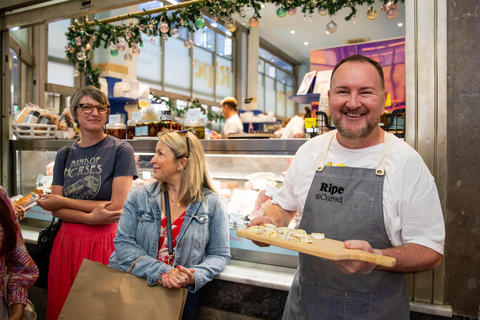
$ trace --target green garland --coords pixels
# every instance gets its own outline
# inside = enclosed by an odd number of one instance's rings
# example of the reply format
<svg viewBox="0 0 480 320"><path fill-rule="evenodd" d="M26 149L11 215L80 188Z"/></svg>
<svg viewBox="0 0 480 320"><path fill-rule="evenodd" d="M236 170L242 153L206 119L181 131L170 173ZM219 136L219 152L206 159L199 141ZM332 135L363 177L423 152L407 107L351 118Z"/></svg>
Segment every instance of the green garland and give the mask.
<svg viewBox="0 0 480 320"><path fill-rule="evenodd" d="M100 47L107 48L112 45L111 55L118 55L117 45L122 50L122 44L127 44L133 52L143 46L141 33L151 36L172 36L171 30L177 27L185 27L192 32L206 25L201 14L208 14L215 19L220 19L233 23L230 17L236 13L245 18L245 7L254 8L254 17L261 18L260 13L263 4L269 2L286 10L301 7L304 14L313 14L315 10L320 9L327 10L329 15L333 15L343 8L350 8L352 12L344 19L349 20L357 14L356 6L366 5L374 6L375 0L204 0L189 5L183 9L171 12L163 12L154 16L145 10L143 14L136 14L128 15L129 19L137 19L136 24L132 20L127 24L116 25L99 23L95 20L95 25L91 26L87 23L79 23L76 19L73 26L69 27L67 34L68 44L65 49L67 60L74 64L77 71L90 77L90 83L96 87L100 87L99 79L101 71L92 64L93 50ZM399 3L405 0L378 0L385 5L389 2ZM168 25L168 31L162 33L161 29L165 30L165 24Z"/></svg>

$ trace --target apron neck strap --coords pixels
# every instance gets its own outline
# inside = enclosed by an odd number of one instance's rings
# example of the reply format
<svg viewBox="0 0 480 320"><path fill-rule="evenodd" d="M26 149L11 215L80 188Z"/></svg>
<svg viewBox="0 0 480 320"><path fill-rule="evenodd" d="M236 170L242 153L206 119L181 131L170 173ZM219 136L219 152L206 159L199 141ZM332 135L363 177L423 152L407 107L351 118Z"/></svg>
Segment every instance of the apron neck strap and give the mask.
<svg viewBox="0 0 480 320"><path fill-rule="evenodd" d="M393 138L393 135L387 132L385 132L384 139L384 146L383 148L380 162L376 169L376 175L381 176L385 175L385 169L386 155L389 147Z"/></svg>
<svg viewBox="0 0 480 320"><path fill-rule="evenodd" d="M318 168L317 166L317 171L323 171L324 167L325 167L325 163L329 148L330 148L331 143L337 132L337 130L333 130L327 133L329 136L327 137L326 146L326 147L323 153L322 154L319 164Z"/></svg>

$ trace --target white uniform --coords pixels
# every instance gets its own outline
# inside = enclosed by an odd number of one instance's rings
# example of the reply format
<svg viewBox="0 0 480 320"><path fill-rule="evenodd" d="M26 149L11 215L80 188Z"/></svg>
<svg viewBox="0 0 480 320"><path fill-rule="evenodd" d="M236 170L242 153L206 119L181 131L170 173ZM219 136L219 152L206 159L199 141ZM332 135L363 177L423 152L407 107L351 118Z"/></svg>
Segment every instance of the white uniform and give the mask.
<svg viewBox="0 0 480 320"><path fill-rule="evenodd" d="M234 114L234 115L227 119L224 126L222 130L222 134L225 135L234 133L238 134L243 133L243 124L238 114Z"/></svg>
<svg viewBox="0 0 480 320"><path fill-rule="evenodd" d="M282 134L280 138L283 139L290 139L295 137L295 134L300 133L303 135L305 131L305 123L303 118L296 115L289 121L282 133Z"/></svg>
<svg viewBox="0 0 480 320"><path fill-rule="evenodd" d="M387 234L393 246L400 246L406 243L415 243L432 249L442 254L444 249L445 228L440 201L434 179L420 155L404 141L394 137L386 156L385 173L385 178L383 190L383 213ZM283 209L291 211L298 211L297 228L300 223L307 195L322 153L325 151L326 136L337 131L333 131L307 141L297 152L288 171L282 188L275 196L273 203L279 204ZM361 149L349 149L341 146L335 137L332 142L326 160L327 165L372 168L376 168L380 160L383 144ZM324 231L328 238L328 230Z"/></svg>

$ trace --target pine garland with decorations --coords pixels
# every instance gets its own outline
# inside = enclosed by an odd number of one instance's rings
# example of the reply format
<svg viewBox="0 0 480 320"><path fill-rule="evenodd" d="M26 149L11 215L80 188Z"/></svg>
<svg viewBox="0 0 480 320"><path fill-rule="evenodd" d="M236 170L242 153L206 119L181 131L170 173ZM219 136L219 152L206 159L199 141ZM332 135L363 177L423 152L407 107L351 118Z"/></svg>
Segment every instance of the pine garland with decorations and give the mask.
<svg viewBox="0 0 480 320"><path fill-rule="evenodd" d="M374 8L375 0L219 0L203 0L187 5L185 8L169 12L165 11L155 15L146 10L141 14L128 14L128 23L119 25L105 24L95 20L94 24L74 22L74 25L69 27L66 33L68 44L65 48L66 59L75 65L75 71L90 77L90 83L96 87L100 87L99 79L101 71L92 64L93 50L102 47L106 49L110 46L110 55L116 56L125 51L124 59L128 61L140 53L143 46L142 33L150 37L153 43L156 36L160 36L165 42L170 37L179 38L178 28L187 28L190 33L205 27L204 13L210 16L216 21L222 21L230 32L237 30L232 15L239 14L243 19L246 15L245 8L252 8L254 12L248 23L252 27L257 26L261 17L260 12L264 3L273 3L277 8L277 17L283 17L287 14L294 15L299 7L304 14L306 20L313 21L312 15L316 10L321 15L334 15L339 11L345 8L351 9L350 14L346 16L345 20L355 19L357 12L357 6L368 5L367 18L373 20L379 15ZM382 3L381 11L386 13L388 19L393 19L398 15L397 6L398 2L404 3L405 0L376 0ZM327 31L334 33L338 27L332 19L327 25ZM184 46L189 49L194 45L189 36L184 42Z"/></svg>

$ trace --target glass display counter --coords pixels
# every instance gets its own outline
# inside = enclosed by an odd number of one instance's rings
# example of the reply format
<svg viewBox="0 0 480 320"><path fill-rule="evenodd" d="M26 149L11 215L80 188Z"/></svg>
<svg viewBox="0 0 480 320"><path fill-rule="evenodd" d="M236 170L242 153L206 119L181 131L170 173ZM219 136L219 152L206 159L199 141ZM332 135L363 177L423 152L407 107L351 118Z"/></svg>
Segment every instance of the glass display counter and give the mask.
<svg viewBox="0 0 480 320"><path fill-rule="evenodd" d="M236 236L236 229L246 227L248 221L261 214L262 205L268 198L259 192L265 189L267 194L271 194L281 187L285 174L297 149L307 140L303 139L282 140L270 139L247 140L200 140L205 150L208 167L216 187L227 203L229 213L230 227L231 252L234 259L290 267L297 267L297 253L292 251L276 247L261 248L256 246L249 240ZM12 189L14 194L27 194L40 184L48 184L51 179L51 174L56 153L63 146L72 144L73 140L11 140L11 146L14 153L11 176L13 183ZM145 184L153 181L153 172L150 160L154 153L157 138L150 139L126 140L134 147L139 179L135 180L134 185ZM27 212L25 224L29 225L44 226L51 220L51 214L36 205Z"/></svg>

